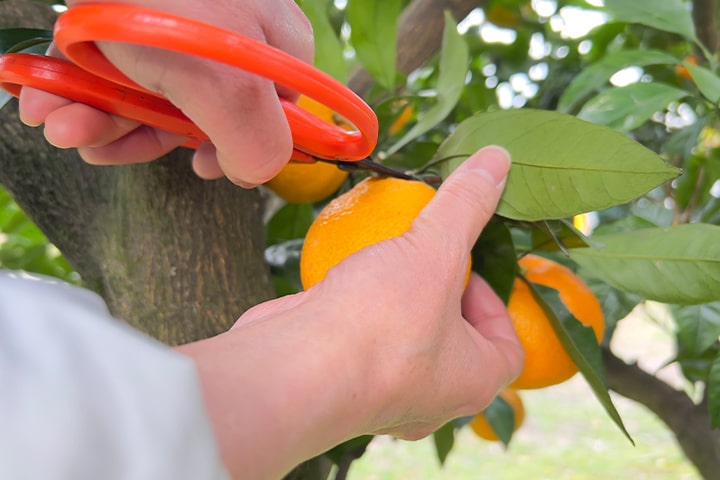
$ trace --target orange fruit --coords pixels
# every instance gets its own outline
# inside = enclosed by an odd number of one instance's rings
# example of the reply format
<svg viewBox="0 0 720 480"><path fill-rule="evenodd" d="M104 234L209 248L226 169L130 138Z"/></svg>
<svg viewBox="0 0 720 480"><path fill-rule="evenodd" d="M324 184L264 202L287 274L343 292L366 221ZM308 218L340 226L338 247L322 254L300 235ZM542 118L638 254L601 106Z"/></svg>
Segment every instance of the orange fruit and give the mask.
<svg viewBox="0 0 720 480"><path fill-rule="evenodd" d="M415 112L413 105L407 105L402 108L399 114L395 119L388 129L388 133L391 135L395 135L401 131L413 117Z"/></svg>
<svg viewBox="0 0 720 480"><path fill-rule="evenodd" d="M335 165L321 162L309 163L303 163L289 162L281 172L264 184L272 191L287 202L298 203L318 202L329 197L337 191L348 176L348 172L340 169ZM314 114L327 123L335 124L333 111L324 105L305 96L300 96L297 105Z"/></svg>
<svg viewBox="0 0 720 480"><path fill-rule="evenodd" d="M682 64L678 64L675 68L675 73L677 77L688 80L692 80L692 76L686 66ZM698 63L697 57L691 54L684 57L683 61L693 65L697 65Z"/></svg>
<svg viewBox="0 0 720 480"><path fill-rule="evenodd" d="M524 421L525 413L524 406L520 396L516 390L508 388L502 391L499 395L508 403L512 410L514 415L514 423L513 432L517 431ZM477 436L490 441L498 441L500 440L496 432L494 431L483 412L481 412L473 417L469 424L471 428Z"/></svg>
<svg viewBox="0 0 720 480"><path fill-rule="evenodd" d="M516 278L509 298L508 309L514 328L525 352L525 362L521 374L509 387L517 389L532 389L541 388L560 383L572 377L579 370L559 340L549 320L540 306L535 300L528 286L522 279ZM526 271L524 275L530 282L549 287L558 291L560 299L566 307L583 325L591 326L599 343L604 333L604 319L601 306L594 294L584 282L568 268L554 261L535 255L526 255L519 262L520 267Z"/></svg>
<svg viewBox="0 0 720 480"><path fill-rule="evenodd" d="M307 232L300 257L300 272L302 285L306 289L323 280L330 269L341 262L345 258L367 246L401 235L409 229L413 221L435 194L435 189L423 182L391 178L368 177L347 192L332 200L318 215Z"/></svg>

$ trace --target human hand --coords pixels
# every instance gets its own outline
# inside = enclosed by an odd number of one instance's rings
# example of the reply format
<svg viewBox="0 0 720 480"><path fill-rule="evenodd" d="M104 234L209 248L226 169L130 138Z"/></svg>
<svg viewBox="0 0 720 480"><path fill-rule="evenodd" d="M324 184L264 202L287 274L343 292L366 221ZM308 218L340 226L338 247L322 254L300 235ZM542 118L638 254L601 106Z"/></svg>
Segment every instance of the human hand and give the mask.
<svg viewBox="0 0 720 480"><path fill-rule="evenodd" d="M406 234L369 247L351 256L329 271L324 281L304 294L327 304L324 314L342 324L360 350L356 363L370 375L369 386L363 393L375 412L363 433L388 434L407 439L416 439L426 436L452 418L478 413L518 374L522 366L523 352L514 332L504 305L484 280L474 273L465 289L463 285L470 252L481 231L495 210L509 165L508 153L496 148L487 148L468 159L443 185Z"/></svg>
<svg viewBox="0 0 720 480"><path fill-rule="evenodd" d="M453 418L478 413L520 373L524 355L503 303L476 273L463 288L470 249L496 208L510 163L506 151L496 148L485 148L468 159L445 182L405 234L360 250L330 270L324 280L306 291L259 304L242 315L228 333L178 349L196 360L208 407L226 463L239 478L279 478L293 466L350 438L365 434L388 434L407 439L422 438Z"/></svg>
<svg viewBox="0 0 720 480"><path fill-rule="evenodd" d="M97 44L109 60L131 79L151 90L163 94L201 128L213 142L200 144L193 159L193 168L202 178L217 178L224 175L237 184L248 187L263 183L274 176L290 158L292 150L291 133L278 96L293 100L297 95L270 81L234 68L187 55L139 46L101 42ZM187 138L149 127L31 88L23 88L20 98L20 114L25 123L35 126L45 123L45 135L49 142L61 148L78 148L80 154L87 162L97 164L137 163L156 159L185 142ZM115 3L134 4L188 17L237 32L280 49L311 64L314 54L312 31L309 22L293 0L247 0L240 2L229 0L214 1L182 0L167 2L156 0L137 1L120 0ZM67 0L68 7L95 2L91 0ZM50 48L49 55L60 56L55 48Z"/></svg>

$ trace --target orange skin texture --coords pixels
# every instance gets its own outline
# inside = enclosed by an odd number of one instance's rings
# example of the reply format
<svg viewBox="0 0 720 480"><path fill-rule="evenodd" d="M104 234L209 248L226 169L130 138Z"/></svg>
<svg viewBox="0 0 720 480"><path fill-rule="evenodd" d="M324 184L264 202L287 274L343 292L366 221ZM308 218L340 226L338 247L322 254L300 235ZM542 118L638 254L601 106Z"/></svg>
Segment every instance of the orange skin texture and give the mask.
<svg viewBox="0 0 720 480"><path fill-rule="evenodd" d="M328 271L347 257L361 249L384 240L402 235L410 228L413 221L435 194L435 189L423 182L389 178L368 177L359 183L349 191L333 200L320 212L307 233L300 259L300 270L302 285L306 290L324 279ZM468 265L465 283L469 280L470 265Z"/></svg>

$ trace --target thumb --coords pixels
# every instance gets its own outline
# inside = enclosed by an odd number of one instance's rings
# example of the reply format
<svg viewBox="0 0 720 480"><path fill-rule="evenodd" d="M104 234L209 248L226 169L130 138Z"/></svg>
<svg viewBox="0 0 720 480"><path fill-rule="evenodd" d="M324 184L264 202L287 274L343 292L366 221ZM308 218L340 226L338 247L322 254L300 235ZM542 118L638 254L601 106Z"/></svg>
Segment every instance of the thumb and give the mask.
<svg viewBox="0 0 720 480"><path fill-rule="evenodd" d="M510 154L504 148L496 146L487 146L474 153L445 180L432 200L422 211L418 217L419 222L434 224L437 229L459 236L458 240L466 242L466 251L470 250L494 212L502 194L511 163Z"/></svg>

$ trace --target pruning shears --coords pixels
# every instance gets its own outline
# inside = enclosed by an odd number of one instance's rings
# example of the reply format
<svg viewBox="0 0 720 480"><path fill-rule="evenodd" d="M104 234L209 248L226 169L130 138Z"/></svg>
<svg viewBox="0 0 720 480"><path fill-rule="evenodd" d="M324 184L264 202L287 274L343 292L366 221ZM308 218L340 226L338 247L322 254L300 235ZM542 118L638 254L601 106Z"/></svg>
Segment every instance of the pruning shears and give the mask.
<svg viewBox="0 0 720 480"><path fill-rule="evenodd" d="M263 77L322 103L353 125L354 131L331 125L289 101L280 99L292 133L294 149L291 161L312 162L319 160L335 163L341 168L371 170L385 175L403 178L414 178L408 174L380 164L369 158L376 145L378 136L378 119L372 108L350 89L325 73L273 47L227 30L191 19L137 6L113 4L88 4L70 8L59 16L54 26L53 41L67 60L27 53L11 53L0 56L0 87L17 97L23 86L30 86L154 127L189 137L190 141L185 145L192 147L210 138L164 97L141 86L129 79L108 61L94 43L98 41L122 42L154 47L202 57L233 66Z"/></svg>

